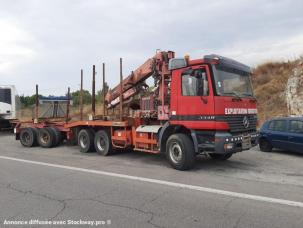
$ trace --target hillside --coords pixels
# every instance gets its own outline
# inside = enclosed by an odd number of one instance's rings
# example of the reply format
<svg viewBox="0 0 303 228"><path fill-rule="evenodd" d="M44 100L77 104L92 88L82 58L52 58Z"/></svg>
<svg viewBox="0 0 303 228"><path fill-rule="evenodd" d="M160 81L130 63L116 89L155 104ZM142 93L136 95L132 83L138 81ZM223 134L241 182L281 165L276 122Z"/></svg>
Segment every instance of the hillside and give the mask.
<svg viewBox="0 0 303 228"><path fill-rule="evenodd" d="M253 84L255 96L257 97L258 102L259 120L261 123L265 120L272 117L292 115L303 115L303 59L301 58L293 61L281 62L268 62L258 66L253 71Z"/></svg>

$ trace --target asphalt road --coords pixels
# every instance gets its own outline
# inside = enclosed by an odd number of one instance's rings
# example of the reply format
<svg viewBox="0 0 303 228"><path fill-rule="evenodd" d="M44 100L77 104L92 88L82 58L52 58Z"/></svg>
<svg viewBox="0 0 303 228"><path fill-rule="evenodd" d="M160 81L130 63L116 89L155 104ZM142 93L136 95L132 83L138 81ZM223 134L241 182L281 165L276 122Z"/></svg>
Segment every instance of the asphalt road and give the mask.
<svg viewBox="0 0 303 228"><path fill-rule="evenodd" d="M161 156L135 152L128 152L120 153L107 157L101 157L95 153L81 154L77 147L63 145L59 147L50 149L32 148L25 148L9 134L3 132L0 136L0 227L302 227L303 221L303 155L277 151L270 153L262 153L256 149L234 155L230 160L222 162L212 160L206 157L200 157L194 170L183 172L172 169ZM35 223L53 222L74 223L70 225L4 225L4 223L17 222L22 223L31 221ZM82 224L88 222L94 222L94 226Z"/></svg>

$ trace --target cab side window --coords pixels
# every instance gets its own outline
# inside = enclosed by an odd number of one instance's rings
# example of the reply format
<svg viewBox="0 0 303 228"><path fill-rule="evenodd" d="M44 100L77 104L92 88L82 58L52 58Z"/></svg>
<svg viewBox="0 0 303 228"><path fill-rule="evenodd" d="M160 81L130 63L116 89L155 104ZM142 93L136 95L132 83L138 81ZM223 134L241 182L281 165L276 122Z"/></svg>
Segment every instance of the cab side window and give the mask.
<svg viewBox="0 0 303 228"><path fill-rule="evenodd" d="M284 120L274 120L270 122L268 129L272 131L282 131L280 132L286 131L287 125L286 126L286 121Z"/></svg>
<svg viewBox="0 0 303 228"><path fill-rule="evenodd" d="M207 75L205 69L201 69L191 70L192 69L185 71L182 73L182 95L185 96L209 96L208 81Z"/></svg>
<svg viewBox="0 0 303 228"><path fill-rule="evenodd" d="M303 121L297 120L290 120L290 124L289 129L290 132L295 133L303 134Z"/></svg>

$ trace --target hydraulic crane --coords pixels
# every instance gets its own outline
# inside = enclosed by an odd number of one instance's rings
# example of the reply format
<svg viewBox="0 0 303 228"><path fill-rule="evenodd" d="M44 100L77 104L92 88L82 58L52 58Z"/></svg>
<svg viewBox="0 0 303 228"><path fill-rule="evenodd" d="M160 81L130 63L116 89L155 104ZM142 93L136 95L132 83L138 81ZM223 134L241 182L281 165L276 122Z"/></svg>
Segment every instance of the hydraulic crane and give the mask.
<svg viewBox="0 0 303 228"><path fill-rule="evenodd" d="M107 106L108 108L112 108L116 106L120 103L120 96L123 102L131 99L134 95L145 92L148 86L145 84L145 80L152 76L155 82L153 94L148 98L143 99L145 103L149 103L141 107L147 116L156 116L160 120L168 120L169 116L169 106L170 92L169 85L171 78L171 73L168 67L170 59L174 58L175 54L173 51L157 51L155 56L145 61L145 63L143 64L122 81L122 86L118 85L108 92L105 99L108 105ZM122 88L122 97L121 94L121 86ZM156 113L154 112L156 109Z"/></svg>

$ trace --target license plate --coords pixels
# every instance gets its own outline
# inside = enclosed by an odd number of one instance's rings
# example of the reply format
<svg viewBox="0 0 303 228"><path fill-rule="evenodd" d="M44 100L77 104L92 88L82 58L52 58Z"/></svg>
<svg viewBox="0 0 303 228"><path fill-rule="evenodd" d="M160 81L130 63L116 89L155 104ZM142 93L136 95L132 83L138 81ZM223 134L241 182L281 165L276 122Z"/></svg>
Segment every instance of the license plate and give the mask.
<svg viewBox="0 0 303 228"><path fill-rule="evenodd" d="M242 145L242 149L250 149L252 147L251 144L251 137L249 136L243 136Z"/></svg>

